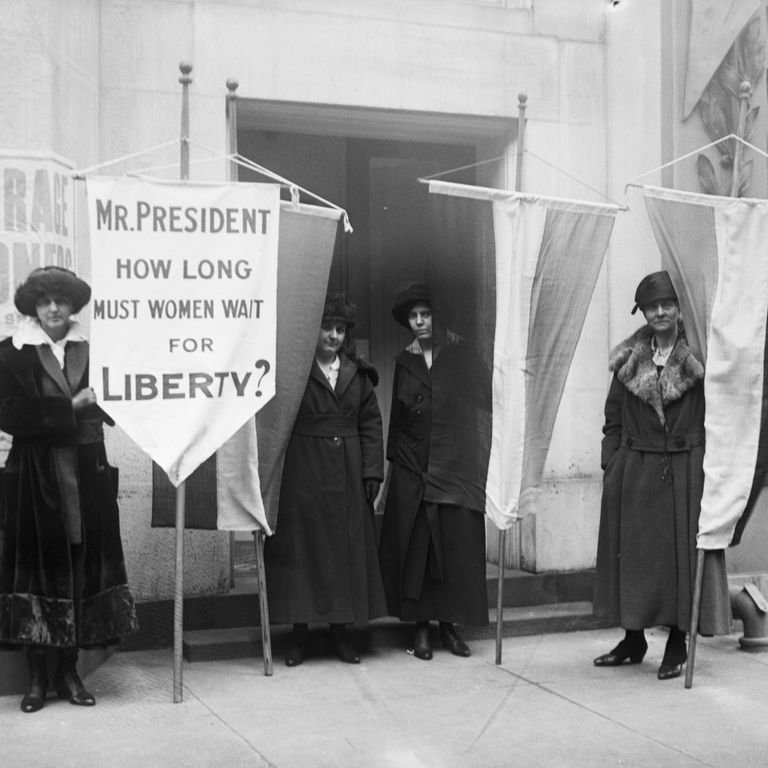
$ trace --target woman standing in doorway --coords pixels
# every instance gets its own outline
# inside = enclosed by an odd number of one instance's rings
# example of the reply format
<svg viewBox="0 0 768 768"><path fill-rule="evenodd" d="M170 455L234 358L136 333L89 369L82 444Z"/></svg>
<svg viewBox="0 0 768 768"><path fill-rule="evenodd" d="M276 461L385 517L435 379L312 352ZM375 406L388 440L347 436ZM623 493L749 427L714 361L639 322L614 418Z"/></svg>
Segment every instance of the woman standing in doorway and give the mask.
<svg viewBox="0 0 768 768"><path fill-rule="evenodd" d="M308 646L309 623L330 623L330 637L335 653L345 663L359 663L360 658L347 637L347 624L363 624L386 613L376 553L373 508L383 474L383 455L381 417L374 390L379 377L374 369L351 352L350 331L354 323L355 306L341 293L327 297L309 378L287 449L280 494L277 531L265 544L270 612L274 624L294 624L284 661L289 667L303 663Z"/></svg>
<svg viewBox="0 0 768 768"><path fill-rule="evenodd" d="M460 503L428 501L426 497L426 479L431 465L455 466L458 453L471 453L474 447L455 440L433 442L433 399L438 381L443 400L452 404L443 412L460 422L464 408L474 418L478 412L490 413L489 393L475 383L484 378L476 375L479 366L476 356L434 315L429 287L424 283L414 283L397 295L392 311L395 320L413 334L413 341L397 355L386 457L392 462L379 550L389 612L404 621L416 623L412 652L418 659L429 660L433 655L429 621L438 621L441 645L457 656L468 657L471 651L455 630L454 623L482 626L489 624L485 564L485 531L483 510L469 508Z"/></svg>
<svg viewBox="0 0 768 768"><path fill-rule="evenodd" d="M29 685L20 705L23 712L35 712L44 706L48 689L47 650L55 648L57 659L55 686L58 697L83 706L95 705L95 699L85 688L76 669L79 647L106 646L137 629L134 601L128 589L120 535L115 471L108 465L103 440L103 423L114 424L98 406L94 392L88 385L89 346L73 316L90 300L90 287L72 272L56 266L35 269L15 293L15 305L23 317L14 335L0 343L0 429L12 435L12 444L2 475L2 505L0 527L0 643L23 646L29 667Z"/></svg>

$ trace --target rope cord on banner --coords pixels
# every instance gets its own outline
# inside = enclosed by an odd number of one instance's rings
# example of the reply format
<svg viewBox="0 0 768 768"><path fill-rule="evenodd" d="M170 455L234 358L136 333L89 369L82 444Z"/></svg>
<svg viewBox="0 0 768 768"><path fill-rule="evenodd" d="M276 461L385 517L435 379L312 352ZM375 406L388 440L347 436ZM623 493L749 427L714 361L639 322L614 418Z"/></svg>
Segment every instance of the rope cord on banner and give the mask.
<svg viewBox="0 0 768 768"><path fill-rule="evenodd" d="M549 167L594 193L624 211L628 210L627 206L619 203L609 197L599 190L587 184L578 178L572 175L529 150L525 148L524 153L530 155ZM457 172L478 167L485 164L504 160L506 156L502 155L496 157L470 164L428 175L420 178L419 180L424 182Z"/></svg>
<svg viewBox="0 0 768 768"><path fill-rule="evenodd" d="M112 159L81 169L74 170L71 175L76 179L84 178L85 175L99 169L138 157L144 156L155 151L178 145L178 139L154 146L147 149L132 153L116 158Z"/></svg>
<svg viewBox="0 0 768 768"><path fill-rule="evenodd" d="M714 146L724 141L732 139L736 140L764 157L768 159L768 153L762 150L735 134L731 133L721 138L716 140L663 164L658 167L637 176L631 179L625 183L625 194L628 187L635 186L637 181L664 169Z"/></svg>
<svg viewBox="0 0 768 768"><path fill-rule="evenodd" d="M343 208L297 184L293 182L241 155L237 154L231 158L236 162L245 167L255 171L288 185L291 190L292 202L297 206L299 202L298 191L302 192L316 200L336 210L340 211L342 215L345 232L352 233L353 229L350 223L347 211Z"/></svg>
<svg viewBox="0 0 768 768"><path fill-rule="evenodd" d="M341 212L345 232L352 233L353 229L350 223L347 211L336 204L320 196L242 155L237 153L226 155L218 155L218 157L235 162L243 167L253 170L274 180L287 185L290 190L292 205L299 206L299 192L303 192L307 195L333 209ZM209 152L214 153L216 151L190 139L190 144Z"/></svg>

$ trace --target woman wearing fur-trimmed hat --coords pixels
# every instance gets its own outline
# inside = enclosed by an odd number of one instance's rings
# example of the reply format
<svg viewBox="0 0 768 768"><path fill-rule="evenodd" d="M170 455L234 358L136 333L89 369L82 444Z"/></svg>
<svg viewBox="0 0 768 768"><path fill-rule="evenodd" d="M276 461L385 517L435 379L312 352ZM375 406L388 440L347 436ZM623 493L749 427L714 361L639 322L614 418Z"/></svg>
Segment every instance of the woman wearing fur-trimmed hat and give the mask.
<svg viewBox="0 0 768 768"><path fill-rule="evenodd" d="M266 543L265 552L271 621L276 624L294 624L284 660L289 667L303 663L309 644L309 624L329 623L332 648L342 662L357 663L361 660L351 643L345 626L352 624L363 625L386 612L376 551L373 506L383 474L382 421L374 389L379 377L374 368L352 353L350 335L356 309L344 294L330 294L326 301L310 373L287 450L283 472L276 533Z"/></svg>
<svg viewBox="0 0 768 768"><path fill-rule="evenodd" d="M636 288L634 313L640 308L647 323L613 350L609 362L613 377L605 407L601 464L604 472L596 574L595 613L625 628L625 638L609 652L593 659L597 667L612 667L641 662L647 650L644 629L659 625L670 628L657 677L662 680L678 677L687 658L686 631L699 631L705 634L727 634L730 630L730 608L723 550L707 552L699 628L691 628L692 598L696 557L696 538L703 482L704 430L704 368L687 345L676 290L666 270L647 275Z"/></svg>
<svg viewBox="0 0 768 768"><path fill-rule="evenodd" d="M55 681L57 696L78 705L90 706L96 702L80 680L76 667L79 647L104 647L137 630L133 599L128 589L120 535L115 470L108 466L103 439L103 423L114 424L98 406L88 382L88 343L73 316L90 300L90 287L72 271L52 266L35 269L15 293L15 305L23 316L14 335L0 343L0 429L12 435L12 445L2 474L3 530L0 553L0 644L23 646L29 667L29 685L20 705L24 712L38 711L47 697L47 654L54 648L58 659Z"/></svg>

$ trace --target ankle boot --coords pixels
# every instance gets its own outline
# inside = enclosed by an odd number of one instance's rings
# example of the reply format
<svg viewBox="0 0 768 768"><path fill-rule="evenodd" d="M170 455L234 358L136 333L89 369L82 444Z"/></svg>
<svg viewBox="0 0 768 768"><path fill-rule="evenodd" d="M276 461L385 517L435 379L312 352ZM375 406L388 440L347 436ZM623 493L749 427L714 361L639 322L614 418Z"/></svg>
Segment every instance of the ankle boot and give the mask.
<svg viewBox="0 0 768 768"><path fill-rule="evenodd" d="M470 650L467 644L460 638L456 632L452 622L440 622L440 637L442 646L450 651L454 655L462 657L470 657Z"/></svg>
<svg viewBox="0 0 768 768"><path fill-rule="evenodd" d="M285 665L291 667L301 665L304 660L308 643L308 625L305 623L294 624L292 633L288 641L285 658Z"/></svg>
<svg viewBox="0 0 768 768"><path fill-rule="evenodd" d="M353 649L349 643L347 636L345 625L341 624L330 624L330 632L331 644L338 658L345 663L356 664L360 663L360 657Z"/></svg>
<svg viewBox="0 0 768 768"><path fill-rule="evenodd" d="M29 670L29 683L20 705L23 712L30 713L40 710L44 706L48 686L47 669L47 652L45 648L25 646L24 650Z"/></svg>
<svg viewBox="0 0 768 768"><path fill-rule="evenodd" d="M658 670L657 677L661 680L672 679L680 676L682 672L682 667L687 659L686 637L686 633L673 625L670 629L662 662Z"/></svg>
<svg viewBox="0 0 768 768"><path fill-rule="evenodd" d="M84 685L77 672L76 666L78 657L78 648L65 648L58 651L58 664L55 682L56 691L59 699L67 699L73 704L81 706L92 706L96 704L94 696L85 689Z"/></svg>
<svg viewBox="0 0 768 768"><path fill-rule="evenodd" d="M414 645L413 652L415 657L424 660L432 660L433 654L428 622L417 622L414 638Z"/></svg>
<svg viewBox="0 0 768 768"><path fill-rule="evenodd" d="M644 636L644 630L626 630L624 639L614 648L609 652L598 657L593 660L594 665L600 667L608 667L619 666L628 660L630 664L636 664L642 662L647 650L647 642Z"/></svg>

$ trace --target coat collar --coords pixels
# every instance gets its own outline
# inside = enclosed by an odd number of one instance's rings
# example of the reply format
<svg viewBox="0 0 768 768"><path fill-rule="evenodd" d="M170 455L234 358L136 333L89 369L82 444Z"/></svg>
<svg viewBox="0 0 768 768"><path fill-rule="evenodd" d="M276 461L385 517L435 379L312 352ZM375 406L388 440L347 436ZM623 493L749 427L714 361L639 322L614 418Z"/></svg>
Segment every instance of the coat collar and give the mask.
<svg viewBox="0 0 768 768"><path fill-rule="evenodd" d="M62 392L70 397L77 392L85 372L88 362L88 344L84 342L68 342L64 370L61 369L52 351L48 345L40 345L35 348L42 367L54 382L58 385Z"/></svg>
<svg viewBox="0 0 768 768"><path fill-rule="evenodd" d="M344 393L358 371L358 366L344 354L339 353L340 365L339 372L335 388L331 387L330 383L326 377L322 372L315 358L313 358L310 377L321 383L324 387L335 393L339 398Z"/></svg>
<svg viewBox="0 0 768 768"><path fill-rule="evenodd" d="M684 333L679 333L677 342L659 376L653 360L653 352L651 344L652 332L648 326L643 326L613 349L610 355L609 368L616 373L618 379L630 392L644 402L652 406L663 427L666 423L664 409L667 405L679 399L704 378L704 368L701 362L695 357L686 343Z"/></svg>
<svg viewBox="0 0 768 768"><path fill-rule="evenodd" d="M431 373L427 366L422 353L413 351L411 345L398 354L396 360L402 367L422 382L426 386L431 387Z"/></svg>

